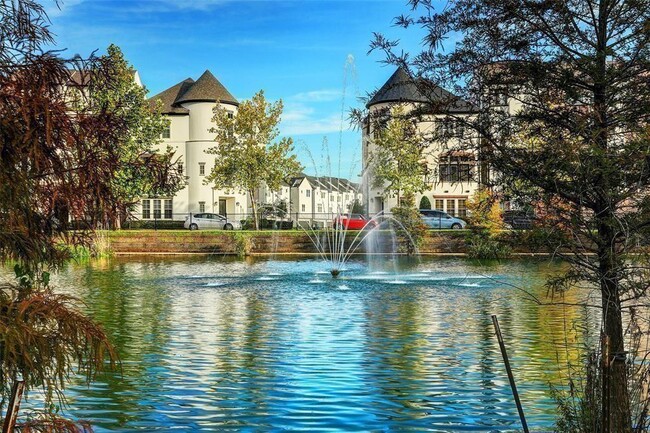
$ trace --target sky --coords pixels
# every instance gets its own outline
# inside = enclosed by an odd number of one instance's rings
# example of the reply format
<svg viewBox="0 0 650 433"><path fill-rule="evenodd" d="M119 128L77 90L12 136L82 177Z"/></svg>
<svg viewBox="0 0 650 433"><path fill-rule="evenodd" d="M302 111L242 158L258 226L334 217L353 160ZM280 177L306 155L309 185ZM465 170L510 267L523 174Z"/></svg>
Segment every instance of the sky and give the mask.
<svg viewBox="0 0 650 433"><path fill-rule="evenodd" d="M64 57L78 54L85 57L94 51L101 55L112 42L120 47L128 60L138 71L142 81L152 96L189 77L196 79L208 68L240 102L263 89L268 100L283 99L284 107L280 131L283 136L291 136L295 142L295 151L308 174L344 177L356 180L361 172L361 132L349 129L347 120L350 108L363 106L358 98L380 87L396 69L382 63L383 55L378 52L367 54L374 31L401 40L401 47L408 51L416 51L422 36L417 29L406 31L393 26L394 17L410 12L405 0L292 0L64 0L59 9L52 0L42 0L49 14L58 49L62 49Z"/></svg>

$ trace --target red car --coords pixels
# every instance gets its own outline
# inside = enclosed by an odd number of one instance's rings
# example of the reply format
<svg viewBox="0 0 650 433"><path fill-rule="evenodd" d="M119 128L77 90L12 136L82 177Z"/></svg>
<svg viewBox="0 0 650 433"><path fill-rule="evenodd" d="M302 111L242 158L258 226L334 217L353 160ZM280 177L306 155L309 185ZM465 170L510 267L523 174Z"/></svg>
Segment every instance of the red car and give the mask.
<svg viewBox="0 0 650 433"><path fill-rule="evenodd" d="M371 229L377 226L376 221L367 219L366 217L360 214L345 214L339 216L335 218L333 223L335 228L343 228L352 230L356 230Z"/></svg>

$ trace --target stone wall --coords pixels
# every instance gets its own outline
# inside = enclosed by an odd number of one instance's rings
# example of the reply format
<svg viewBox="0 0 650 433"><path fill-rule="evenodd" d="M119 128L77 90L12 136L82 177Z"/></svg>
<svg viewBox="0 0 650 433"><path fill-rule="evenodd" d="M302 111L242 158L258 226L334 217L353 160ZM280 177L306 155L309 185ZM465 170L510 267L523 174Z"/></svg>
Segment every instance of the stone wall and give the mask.
<svg viewBox="0 0 650 433"><path fill-rule="evenodd" d="M309 235L305 233L276 231L272 232L239 232L170 230L125 230L108 233L111 251L116 254L155 253L166 253L173 254L196 253L226 255L231 254L318 254L317 249ZM463 254L465 250L465 233L461 231L447 231L445 232L432 232L426 237L421 249L421 254ZM381 253L391 252L399 242L388 232L373 234L373 239L360 242L362 233L355 243L360 245L354 250L359 253L366 253L366 247L373 245L368 249L372 252ZM348 250L357 233L349 231L346 235L346 244L344 250ZM327 236L320 236L319 240L326 250L329 249Z"/></svg>

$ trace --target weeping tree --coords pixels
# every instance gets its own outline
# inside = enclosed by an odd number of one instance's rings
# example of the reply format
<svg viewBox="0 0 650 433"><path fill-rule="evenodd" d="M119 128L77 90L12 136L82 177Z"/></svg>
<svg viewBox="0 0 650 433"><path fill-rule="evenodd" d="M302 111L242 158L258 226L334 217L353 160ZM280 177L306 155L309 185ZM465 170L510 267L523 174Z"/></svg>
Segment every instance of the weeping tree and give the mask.
<svg viewBox="0 0 650 433"><path fill-rule="evenodd" d="M602 344L599 350L599 378L595 395L593 422L580 431L627 432L646 426L647 399L631 387L640 374L639 365L631 361L626 344L626 321L639 305L645 305L649 281L647 260L630 260L629 253L650 222L649 202L650 178L650 144L647 119L650 113L650 0L454 0L440 4L431 0L410 0L411 11L395 19L399 27L423 34L423 51L407 55L395 52L399 43L377 34L371 48L385 52L387 62L407 68L425 97L435 85L452 90L455 96L442 100L433 98L419 107L422 112L438 112L462 97L480 107L480 114L471 118L457 118L477 139L458 145L480 155L483 182L493 182L513 195L542 203L560 236L550 236L550 247L561 254L571 266L566 275L552 283L559 290L577 283L589 285L600 295Z"/></svg>
<svg viewBox="0 0 650 433"><path fill-rule="evenodd" d="M283 108L282 100L272 103L267 102L263 91L259 91L249 100L243 102L234 115L219 105L215 108L213 121L217 125L210 130L216 134L214 146L207 151L217 156L211 173L206 177L206 182L212 182L216 188L245 191L251 201L254 218L255 230L259 230L259 218L254 193L264 184L271 190L278 190L285 179L298 175L302 168L295 155L290 153L294 150L292 137L283 137L278 140L279 132L278 126Z"/></svg>
<svg viewBox="0 0 650 433"><path fill-rule="evenodd" d="M47 26L48 20L42 6L31 0L0 0L0 219L0 263L13 265L16 276L15 283L0 283L0 412L4 410L12 384L22 378L27 390L39 389L44 393L46 417L29 423L29 428L73 430L74 426L56 417L54 411L70 374L84 373L88 379L107 367L115 366L116 354L101 326L79 310L75 299L55 292L50 284L50 272L70 258L71 247L91 245L94 233L85 229L69 231L68 221L84 220L104 211L110 218L121 198L112 181L123 168L121 141L130 122L120 104L91 104L94 92L117 83L113 69L99 58L63 60L58 53L46 51L42 48L55 42ZM150 158L142 160L153 172L166 173L168 160ZM162 174L155 184L161 188L170 180Z"/></svg>

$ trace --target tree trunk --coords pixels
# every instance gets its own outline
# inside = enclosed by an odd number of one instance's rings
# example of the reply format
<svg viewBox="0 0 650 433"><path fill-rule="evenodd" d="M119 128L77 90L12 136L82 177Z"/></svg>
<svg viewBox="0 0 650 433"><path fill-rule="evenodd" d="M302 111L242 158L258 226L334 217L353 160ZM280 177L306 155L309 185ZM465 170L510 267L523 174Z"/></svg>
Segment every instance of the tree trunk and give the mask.
<svg viewBox="0 0 650 433"><path fill-rule="evenodd" d="M259 229L259 223L258 219L257 208L254 198L253 191L248 191L249 195L253 212L255 230L258 231Z"/></svg>
<svg viewBox="0 0 650 433"><path fill-rule="evenodd" d="M623 322L619 288L621 276L622 259L615 246L615 232L611 224L614 216L610 210L605 210L603 214L604 218L599 218L599 228L600 242L598 253L602 307L603 330L608 348L603 347L603 356L607 356L602 362L602 433L627 433L632 432L630 404L627 382L627 374Z"/></svg>

